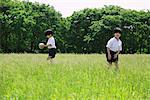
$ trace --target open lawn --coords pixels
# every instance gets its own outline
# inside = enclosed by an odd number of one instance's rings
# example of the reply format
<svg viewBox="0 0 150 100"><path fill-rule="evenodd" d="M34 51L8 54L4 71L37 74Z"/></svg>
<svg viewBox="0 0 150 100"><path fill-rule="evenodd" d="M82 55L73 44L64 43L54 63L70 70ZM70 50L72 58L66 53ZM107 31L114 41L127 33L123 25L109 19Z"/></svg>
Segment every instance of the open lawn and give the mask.
<svg viewBox="0 0 150 100"><path fill-rule="evenodd" d="M114 65L110 70L106 68L107 66L105 58L105 55L95 54L85 55L87 54L57 54L55 61L55 64L51 64L46 60L47 56L46 54L0 54L0 100L42 100L48 100L52 99L63 100L93 100L116 100L114 99L121 100L150 100L150 55L121 55L119 60L120 67L120 71L115 71Z"/></svg>

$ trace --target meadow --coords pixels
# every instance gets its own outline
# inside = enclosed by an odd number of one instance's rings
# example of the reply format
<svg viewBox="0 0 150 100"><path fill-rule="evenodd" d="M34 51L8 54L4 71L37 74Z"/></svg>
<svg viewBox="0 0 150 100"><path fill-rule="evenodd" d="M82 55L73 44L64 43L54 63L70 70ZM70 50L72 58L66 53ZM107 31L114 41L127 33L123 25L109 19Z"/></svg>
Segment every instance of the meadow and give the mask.
<svg viewBox="0 0 150 100"><path fill-rule="evenodd" d="M51 64L46 60L47 56L46 54L0 54L0 100L59 100L150 100L150 55L136 55L138 54L132 55L121 55L119 63L120 69L119 71L116 71L114 65L111 69L107 69L107 65L104 53L102 54L57 54L55 61L55 64Z"/></svg>

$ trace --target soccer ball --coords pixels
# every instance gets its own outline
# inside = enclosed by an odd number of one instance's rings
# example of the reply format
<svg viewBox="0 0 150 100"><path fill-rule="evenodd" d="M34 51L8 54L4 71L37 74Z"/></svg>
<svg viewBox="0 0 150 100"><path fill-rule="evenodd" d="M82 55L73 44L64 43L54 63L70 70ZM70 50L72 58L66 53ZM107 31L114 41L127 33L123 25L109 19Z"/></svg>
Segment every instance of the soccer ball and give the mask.
<svg viewBox="0 0 150 100"><path fill-rule="evenodd" d="M44 43L39 43L39 48L41 49L45 48L43 47Z"/></svg>

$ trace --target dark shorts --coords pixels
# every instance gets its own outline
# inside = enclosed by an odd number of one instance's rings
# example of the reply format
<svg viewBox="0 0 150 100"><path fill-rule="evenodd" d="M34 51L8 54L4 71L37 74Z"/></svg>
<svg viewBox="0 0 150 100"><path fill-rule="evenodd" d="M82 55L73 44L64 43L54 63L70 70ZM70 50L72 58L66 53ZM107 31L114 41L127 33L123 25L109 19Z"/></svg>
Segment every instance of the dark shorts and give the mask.
<svg viewBox="0 0 150 100"><path fill-rule="evenodd" d="M109 63L116 62L117 64L118 60L118 55L117 58L114 58L114 55L118 52L110 51L111 59L109 61L108 57L108 53L106 51L106 56L107 60Z"/></svg>
<svg viewBox="0 0 150 100"><path fill-rule="evenodd" d="M49 48L49 57L51 58L55 58L56 53L56 49L55 48L51 48L50 50Z"/></svg>

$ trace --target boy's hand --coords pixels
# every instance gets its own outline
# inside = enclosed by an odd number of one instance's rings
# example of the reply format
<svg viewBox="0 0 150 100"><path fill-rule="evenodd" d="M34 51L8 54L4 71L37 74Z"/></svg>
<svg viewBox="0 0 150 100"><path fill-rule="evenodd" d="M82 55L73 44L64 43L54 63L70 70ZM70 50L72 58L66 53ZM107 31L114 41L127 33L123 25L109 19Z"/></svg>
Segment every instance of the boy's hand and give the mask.
<svg viewBox="0 0 150 100"><path fill-rule="evenodd" d="M117 54L115 54L114 57L115 60L117 58Z"/></svg>
<svg viewBox="0 0 150 100"><path fill-rule="evenodd" d="M40 46L43 48L46 46L44 45Z"/></svg>
<svg viewBox="0 0 150 100"><path fill-rule="evenodd" d="M108 59L111 60L111 56L112 55L108 54Z"/></svg>

